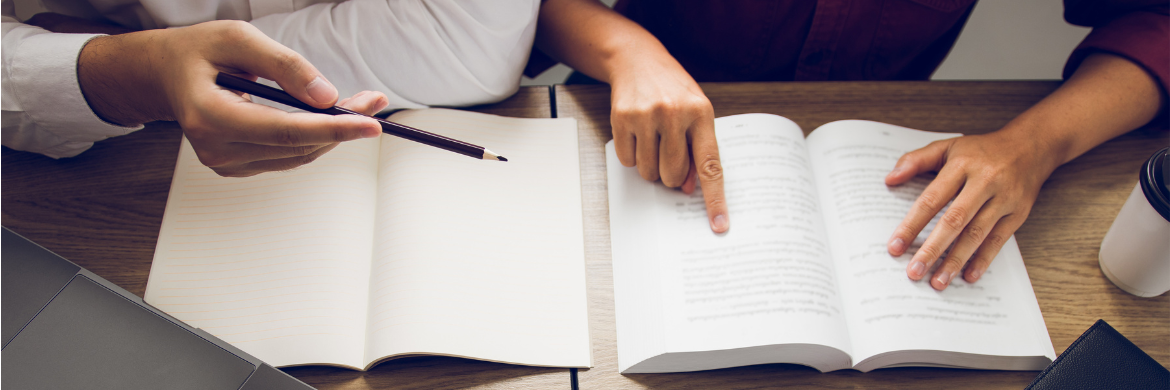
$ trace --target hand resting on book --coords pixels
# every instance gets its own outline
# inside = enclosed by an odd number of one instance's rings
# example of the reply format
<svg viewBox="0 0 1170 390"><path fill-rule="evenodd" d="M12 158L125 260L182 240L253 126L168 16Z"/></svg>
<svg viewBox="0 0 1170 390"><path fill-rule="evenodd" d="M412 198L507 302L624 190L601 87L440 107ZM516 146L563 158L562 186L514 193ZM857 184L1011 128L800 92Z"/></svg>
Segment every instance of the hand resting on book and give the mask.
<svg viewBox="0 0 1170 390"><path fill-rule="evenodd" d="M886 178L886 185L903 185L918 174L933 171L939 173L917 200L890 240L889 253L896 256L904 253L911 242L943 207L947 207L937 226L907 266L907 275L915 281L926 277L932 265L949 248L945 261L935 272L929 283L934 289L943 290L966 264L965 281L976 282L1007 240L1023 223L1029 213L1042 184L1059 163L1052 161L1050 155L1034 152L1042 141L1035 139L1013 139L1009 133L997 132L988 134L967 136L937 141L903 156Z"/></svg>
<svg viewBox="0 0 1170 390"><path fill-rule="evenodd" d="M915 281L924 278L948 248L944 262L934 270L930 284L937 290L944 290L961 270L967 283L979 280L1004 243L1025 221L1043 183L1056 168L1108 140L1149 123L1165 104L1163 94L1150 74L1129 60L1113 55L1098 53L1089 56L1059 89L996 132L938 141L903 156L886 178L886 184L892 186L903 184L920 173L939 172L889 239L888 250L891 255L901 256L931 219L950 204L935 228L907 266L907 276Z"/></svg>

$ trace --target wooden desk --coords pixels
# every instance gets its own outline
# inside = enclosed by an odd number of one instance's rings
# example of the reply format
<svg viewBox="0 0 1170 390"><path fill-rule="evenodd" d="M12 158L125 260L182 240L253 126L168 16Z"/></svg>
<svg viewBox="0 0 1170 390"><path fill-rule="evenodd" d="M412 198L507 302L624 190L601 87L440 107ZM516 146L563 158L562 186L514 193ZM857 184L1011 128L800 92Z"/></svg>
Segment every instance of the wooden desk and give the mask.
<svg viewBox="0 0 1170 390"><path fill-rule="evenodd" d="M1102 274L1096 261L1100 242L1137 180L1138 167L1153 151L1170 144L1165 130L1138 130L1106 143L1058 169L1043 188L1029 218L1016 235L1056 352L1060 353L1098 318L1104 319L1164 366L1170 365L1170 296L1140 299L1115 288ZM823 374L804 366L775 364L692 373L619 375L617 365L604 143L612 138L609 117L609 88L604 86L556 86L557 116L579 119L590 315L595 367L578 373L580 389L682 388L686 389L800 387L831 388L942 388L953 389L1024 388L1038 373L918 368L883 369L865 374L850 370ZM714 106L716 116L756 112L778 114L792 119L807 132L827 122L844 119L869 119L918 129L972 134L993 131L1058 87L1056 82L825 82L819 83L718 83L701 85Z"/></svg>
<svg viewBox="0 0 1170 390"><path fill-rule="evenodd" d="M2 148L2 224L20 234L140 296L144 293L180 143L181 132L175 123L155 123L130 135L99 142L90 150L74 158L55 160L39 155ZM321 389L410 388L431 389L454 388L504 388L569 389L571 377L569 369L537 368L442 357L420 357L395 360L378 365L370 373L327 367L298 367L285 370L305 382ZM476 111L519 117L550 117L548 87L529 87L502 103L471 108Z"/></svg>

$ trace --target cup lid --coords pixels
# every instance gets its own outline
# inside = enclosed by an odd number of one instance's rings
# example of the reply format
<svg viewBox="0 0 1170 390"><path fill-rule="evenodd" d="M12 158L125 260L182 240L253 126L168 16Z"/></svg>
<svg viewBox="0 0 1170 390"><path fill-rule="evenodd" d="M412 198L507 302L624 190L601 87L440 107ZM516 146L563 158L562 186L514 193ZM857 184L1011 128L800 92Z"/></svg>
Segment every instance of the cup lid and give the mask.
<svg viewBox="0 0 1170 390"><path fill-rule="evenodd" d="M1139 180L1142 190L1151 206L1166 220L1170 222L1170 158L1167 154L1170 150L1169 146L1154 153L1143 166Z"/></svg>

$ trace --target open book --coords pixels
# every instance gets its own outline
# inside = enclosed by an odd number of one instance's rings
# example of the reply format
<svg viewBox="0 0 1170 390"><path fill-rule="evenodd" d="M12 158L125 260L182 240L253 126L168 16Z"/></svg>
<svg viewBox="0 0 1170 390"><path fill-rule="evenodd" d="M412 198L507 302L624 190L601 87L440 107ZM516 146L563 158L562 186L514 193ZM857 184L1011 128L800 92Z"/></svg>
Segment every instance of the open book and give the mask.
<svg viewBox="0 0 1170 390"><path fill-rule="evenodd" d="M246 178L223 178L199 163L188 142L183 141L145 295L146 302L273 365L326 364L365 370L385 359L413 355L442 355L535 366L588 367L591 363L585 291L582 219L576 121L572 119L522 119L442 109L397 112L388 119L493 149L511 159L507 162L482 161L391 136L343 143L313 163L287 172L273 172Z"/></svg>
<svg viewBox="0 0 1170 390"><path fill-rule="evenodd" d="M943 293L933 290L926 279L917 283L906 278L906 264L934 227L933 221L902 257L889 256L885 243L930 179L921 177L901 186L887 187L882 180L903 153L958 134L931 133L868 121L838 121L819 127L805 140L801 129L791 121L775 115L749 114L715 119L731 222L731 231L718 236L710 231L701 191L689 196L642 179L634 168L622 167L611 143L607 146L608 182L617 328L619 370L624 373L683 372L768 363L792 363L810 366L823 372L851 368L862 371L899 366L925 366L1012 370L1041 370L1056 357L1014 237L1008 241L980 281L970 285L957 277Z"/></svg>

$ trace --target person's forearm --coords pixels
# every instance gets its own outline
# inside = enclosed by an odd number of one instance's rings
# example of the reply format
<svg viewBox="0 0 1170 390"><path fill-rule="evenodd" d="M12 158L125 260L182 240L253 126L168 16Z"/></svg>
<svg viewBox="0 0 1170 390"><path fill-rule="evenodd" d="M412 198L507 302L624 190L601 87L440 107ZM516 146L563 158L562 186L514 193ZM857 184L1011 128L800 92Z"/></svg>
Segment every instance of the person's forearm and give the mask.
<svg viewBox="0 0 1170 390"><path fill-rule="evenodd" d="M548 0L541 6L536 43L538 48L555 59L598 80L612 84L615 77L632 74L631 70L649 63L676 69L685 74L682 68L657 39L642 27L594 0Z"/></svg>
<svg viewBox="0 0 1170 390"><path fill-rule="evenodd" d="M1037 141L1049 152L1052 169L1073 159L1102 143L1146 124L1156 116L1163 105L1165 97L1156 81L1143 69L1129 60L1109 54L1099 53L1087 57L1074 74L1057 90L1010 122L1001 131Z"/></svg>
<svg viewBox="0 0 1170 390"><path fill-rule="evenodd" d="M83 49L78 58L78 81L86 100L95 113L104 120L121 125L135 125L158 120L174 120L168 101L155 77L154 60L150 53L158 54L162 51L152 50L167 30L150 30L134 33L94 38Z"/></svg>

